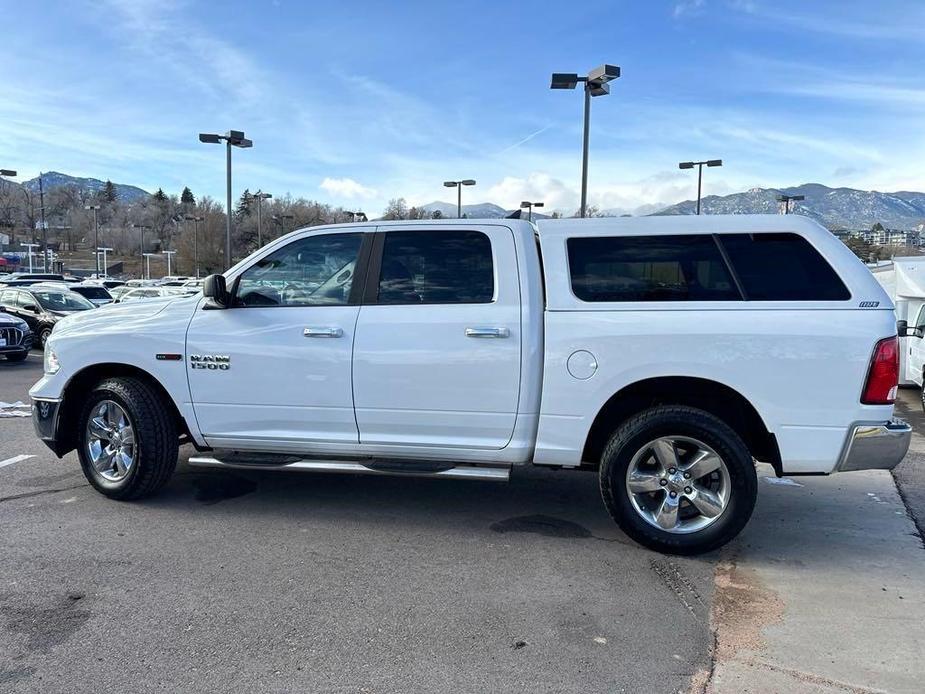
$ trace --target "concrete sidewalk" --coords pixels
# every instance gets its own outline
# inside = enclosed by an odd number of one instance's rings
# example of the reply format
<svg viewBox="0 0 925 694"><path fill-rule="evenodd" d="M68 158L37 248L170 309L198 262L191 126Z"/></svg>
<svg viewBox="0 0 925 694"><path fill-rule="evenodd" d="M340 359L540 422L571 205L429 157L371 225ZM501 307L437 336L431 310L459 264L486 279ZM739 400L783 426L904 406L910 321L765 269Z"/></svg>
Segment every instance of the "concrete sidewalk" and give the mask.
<svg viewBox="0 0 925 694"><path fill-rule="evenodd" d="M712 669L693 681L693 691L721 692L922 692L925 670L925 551L888 471L856 472L825 478L793 478L793 484L781 484L769 469L761 471L759 507L748 528L718 564L711 622L715 637Z"/></svg>

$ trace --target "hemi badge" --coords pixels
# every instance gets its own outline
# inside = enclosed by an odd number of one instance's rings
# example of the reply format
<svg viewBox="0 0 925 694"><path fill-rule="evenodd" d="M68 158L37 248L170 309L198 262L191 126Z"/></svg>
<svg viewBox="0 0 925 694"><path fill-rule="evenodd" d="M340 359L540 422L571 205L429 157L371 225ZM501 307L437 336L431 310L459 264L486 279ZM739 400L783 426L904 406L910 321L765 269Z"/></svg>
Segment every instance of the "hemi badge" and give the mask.
<svg viewBox="0 0 925 694"><path fill-rule="evenodd" d="M160 353L162 354L156 354L156 360L178 361L182 361L182 354L166 354Z"/></svg>

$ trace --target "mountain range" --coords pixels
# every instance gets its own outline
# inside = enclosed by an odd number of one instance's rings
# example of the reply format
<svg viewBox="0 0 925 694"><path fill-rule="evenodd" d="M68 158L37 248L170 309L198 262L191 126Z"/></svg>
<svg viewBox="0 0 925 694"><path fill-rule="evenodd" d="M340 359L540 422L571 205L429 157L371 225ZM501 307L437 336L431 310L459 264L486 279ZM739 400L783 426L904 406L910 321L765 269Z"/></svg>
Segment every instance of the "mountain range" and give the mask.
<svg viewBox="0 0 925 694"><path fill-rule="evenodd" d="M925 222L925 193L912 191L884 192L862 190L843 187L833 188L817 183L807 183L798 186L781 188L754 188L743 192L720 196L710 195L701 200L701 209L703 214L730 214L775 213L779 211L778 195L804 196L804 200L792 202L792 212L809 216L830 229L865 229L879 222L888 228L911 229ZM695 214L697 201L687 200L673 205L642 205L632 210L610 209L601 211L603 216L638 215L672 215ZM97 192L105 186L105 181L93 178L83 178L52 171L42 174L42 184L46 191L63 186L75 186L87 192ZM503 218L515 212L493 203L485 202L462 206L463 214L470 218ZM121 201L131 203L147 197L151 194L137 186L115 183L116 193ZM456 217L457 204L440 201L435 201L419 207L430 213L438 211L445 217ZM30 191L38 191L40 181L38 177L18 183ZM533 219L543 219L549 216L534 210Z"/></svg>
<svg viewBox="0 0 925 694"><path fill-rule="evenodd" d="M93 178L72 176L59 172L51 171L42 173L40 177L36 177L22 182L19 185L34 193L38 193L40 188L39 180L41 176L41 186L47 192L53 189L68 186L73 186L85 192L96 193L102 190L105 186L105 181ZM117 199L123 202L132 203L150 196L148 192L136 186L126 184L114 183Z"/></svg>

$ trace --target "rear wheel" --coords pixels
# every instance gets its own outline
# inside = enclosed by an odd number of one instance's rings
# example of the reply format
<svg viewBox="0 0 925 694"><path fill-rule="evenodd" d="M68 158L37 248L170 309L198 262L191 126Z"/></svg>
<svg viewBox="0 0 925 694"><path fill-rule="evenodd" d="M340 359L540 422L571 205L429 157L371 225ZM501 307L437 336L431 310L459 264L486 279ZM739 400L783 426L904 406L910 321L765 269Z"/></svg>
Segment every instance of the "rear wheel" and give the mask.
<svg viewBox="0 0 925 694"><path fill-rule="evenodd" d="M153 494L167 483L176 466L179 446L177 424L161 394L150 385L139 379L128 377L107 379L96 386L84 406L78 422L78 453L85 476L98 491L112 498L125 500L142 498Z"/></svg>
<svg viewBox="0 0 925 694"><path fill-rule="evenodd" d="M659 406L645 411L624 422L615 432L603 453L600 474L602 495L609 512L624 531L637 542L658 551L677 554L697 554L720 547L738 534L750 518L757 497L757 476L751 456L738 434L717 417L696 408L681 406Z"/></svg>
<svg viewBox="0 0 925 694"><path fill-rule="evenodd" d="M50 335L53 329L49 327L41 330L39 334L39 347L44 348Z"/></svg>

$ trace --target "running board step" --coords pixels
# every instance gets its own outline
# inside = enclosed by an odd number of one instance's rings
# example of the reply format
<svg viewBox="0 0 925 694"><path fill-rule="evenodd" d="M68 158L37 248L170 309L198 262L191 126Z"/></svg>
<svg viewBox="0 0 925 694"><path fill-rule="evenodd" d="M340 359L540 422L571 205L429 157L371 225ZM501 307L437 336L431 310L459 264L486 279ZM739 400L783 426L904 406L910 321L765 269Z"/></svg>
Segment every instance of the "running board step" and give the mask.
<svg viewBox="0 0 925 694"><path fill-rule="evenodd" d="M511 466L486 466L464 465L448 466L442 463L430 464L409 461L407 465L399 463L385 463L377 461L366 464L352 461L332 460L292 460L292 456L285 456L290 462L278 462L268 455L269 461L253 454L244 459L231 456L231 460L205 456L191 456L188 461L191 466L236 469L263 470L287 470L313 472L364 474L479 480L505 482L509 480Z"/></svg>

